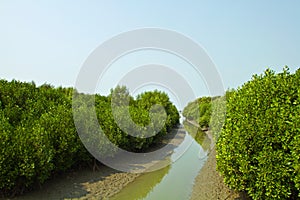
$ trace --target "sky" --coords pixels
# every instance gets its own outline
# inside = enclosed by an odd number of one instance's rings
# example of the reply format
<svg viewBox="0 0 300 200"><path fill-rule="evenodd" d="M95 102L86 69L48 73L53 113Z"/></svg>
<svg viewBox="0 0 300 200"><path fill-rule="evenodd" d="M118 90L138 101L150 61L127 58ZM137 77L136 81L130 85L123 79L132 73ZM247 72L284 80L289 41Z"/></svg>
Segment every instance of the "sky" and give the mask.
<svg viewBox="0 0 300 200"><path fill-rule="evenodd" d="M172 30L189 37L203 48L214 63L221 77L225 89L236 88L251 79L252 74L261 73L268 67L278 72L287 64L292 72L300 67L300 2L295 0L279 1L280 0L248 1L229 0L225 1L174 1L168 0L160 1L156 0L146 1L131 0L123 1L82 1L73 1L69 0L61 1L0 0L0 78L10 80L33 81L38 85L47 83L58 86L74 87L79 73L83 65L91 53L104 42L121 33L137 29L151 27ZM152 58L154 63L165 60L167 65L177 65L181 62L173 62L178 58L168 61L168 56L163 53L157 55L149 53L152 57L145 53L141 54L136 53L128 64L125 59L122 64L122 58L115 66L116 70L112 70L110 76L118 79L116 71L127 73L130 66L137 65L142 60L149 59L143 63L149 63ZM116 84L108 78L98 86L100 92L107 93L109 87ZM206 95L207 91L202 90L197 92L197 96ZM189 73L189 70L181 70L181 73ZM205 85L204 80L198 85ZM193 73L184 78L192 77ZM160 59L163 55L166 59ZM140 60L136 64L135 60ZM103 84L106 88L101 88Z"/></svg>

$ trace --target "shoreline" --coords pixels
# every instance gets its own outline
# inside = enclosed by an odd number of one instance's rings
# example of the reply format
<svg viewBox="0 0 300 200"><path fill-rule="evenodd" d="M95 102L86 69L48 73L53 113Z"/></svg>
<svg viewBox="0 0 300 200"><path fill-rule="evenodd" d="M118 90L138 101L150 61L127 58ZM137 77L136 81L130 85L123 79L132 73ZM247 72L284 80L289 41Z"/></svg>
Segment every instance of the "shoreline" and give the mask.
<svg viewBox="0 0 300 200"><path fill-rule="evenodd" d="M206 162L198 174L194 181L193 191L192 192L190 200L213 200L217 199L222 200L249 200L245 194L241 192L236 192L232 190L224 184L223 179L216 169L216 153L215 148L213 148Z"/></svg>
<svg viewBox="0 0 300 200"><path fill-rule="evenodd" d="M101 199L109 199L118 193L130 183L143 174L144 173L138 173L122 172L111 168L101 164L98 171L94 171L91 168L77 169L65 173L58 177L54 177L46 182L38 189L33 190L16 197L10 198L0 198L0 200L28 200L43 199L54 200L61 199L68 200L72 199L76 200ZM161 144L155 146L149 149L153 151L169 143L175 148L181 144L185 136L185 132L178 131L182 127L176 127L162 140ZM152 166L146 162L139 166L147 168ZM133 160L127 160L129 163Z"/></svg>
<svg viewBox="0 0 300 200"><path fill-rule="evenodd" d="M189 200L216 200L214 199L223 200L249 200L246 194L242 192L237 192L232 190L227 186L225 184L222 177L219 173L216 168L217 167L216 162L216 154L214 138L210 130L202 130L207 136L211 142L207 161L204 165L200 170L194 181L192 192ZM185 121L198 128L200 128L199 124L193 121L187 120Z"/></svg>
<svg viewBox="0 0 300 200"><path fill-rule="evenodd" d="M39 189L34 190L26 193L22 195L11 198L0 198L0 200L28 200L45 199L52 200L62 199L67 200L72 199L76 200L101 199L107 199L111 197L120 191L124 187L128 184L134 181L141 174L137 174L122 172L112 169L104 165L99 165L99 171L94 171L90 168L80 169L75 170L54 178L48 181Z"/></svg>
<svg viewBox="0 0 300 200"><path fill-rule="evenodd" d="M78 169L63 174L59 177L55 177L47 182L38 189L28 192L23 195L12 198L0 198L0 200L24 200L47 199L51 200L58 199L71 200L69 199L80 200L88 200L109 199L118 193L129 184L135 181L138 177L143 175L143 173L131 173L118 171L101 164L98 171L94 171L90 168ZM232 191L223 183L223 179L216 170L216 152L213 147L205 163L194 180L192 188L192 192L190 196L190 200L212 200L216 199L225 200L248 200L244 194ZM176 146L180 145L186 134L180 133L178 135L174 134L179 130L175 128L172 134L168 134L161 144L171 142ZM156 147L152 149L159 148L160 144Z"/></svg>

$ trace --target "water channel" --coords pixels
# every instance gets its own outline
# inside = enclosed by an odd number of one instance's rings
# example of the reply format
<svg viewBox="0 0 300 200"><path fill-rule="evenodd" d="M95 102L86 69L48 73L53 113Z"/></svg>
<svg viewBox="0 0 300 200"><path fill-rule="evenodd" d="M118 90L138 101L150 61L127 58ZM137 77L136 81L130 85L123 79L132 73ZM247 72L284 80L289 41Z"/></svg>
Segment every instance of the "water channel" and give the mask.
<svg viewBox="0 0 300 200"><path fill-rule="evenodd" d="M182 143L174 151L170 157L170 165L162 169L139 176L136 180L125 187L117 194L110 199L115 200L146 200L169 199L189 199L193 188L194 180L207 159L207 155L211 142L208 136L203 132L197 130L197 128L185 122L186 135ZM184 144L190 144L185 153L181 155L182 149L179 149L187 146Z"/></svg>
<svg viewBox="0 0 300 200"><path fill-rule="evenodd" d="M180 130L185 131L183 132L180 145L176 146L175 148L166 159L170 164L163 168L158 170L140 175L132 182L127 185L118 193L109 199L116 200L150 200L173 199L180 199L182 200L189 199L192 192L195 178L206 161L209 149L211 148L211 140L209 136L190 123L184 121L184 130L182 126ZM93 178L96 182L106 177L103 175L98 176L92 172L83 172L79 171L73 175L68 175L64 178L51 180L40 190L33 191L21 196L17 197L18 200L51 199L86 199L87 191L82 188L82 184L89 182ZM116 173L114 170L107 167L105 171L111 171L112 174Z"/></svg>

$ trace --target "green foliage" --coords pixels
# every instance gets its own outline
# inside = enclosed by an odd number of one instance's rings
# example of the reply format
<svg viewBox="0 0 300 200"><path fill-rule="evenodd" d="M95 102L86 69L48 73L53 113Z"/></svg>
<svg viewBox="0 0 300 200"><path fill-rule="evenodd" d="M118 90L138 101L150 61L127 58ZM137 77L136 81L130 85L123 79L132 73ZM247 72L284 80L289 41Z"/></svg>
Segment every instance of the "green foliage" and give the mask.
<svg viewBox="0 0 300 200"><path fill-rule="evenodd" d="M136 102L137 100L137 107L141 109L145 109L148 113L151 109L155 109L155 108L159 110L159 107L158 107L154 105L158 105L162 106L165 111L167 115L166 124L166 128L168 131L172 128L179 123L179 119L180 117L178 112L176 108L169 99L168 95L166 93L158 91L159 90L156 90L152 91L143 93L137 97Z"/></svg>
<svg viewBox="0 0 300 200"><path fill-rule="evenodd" d="M136 101L132 98L126 88L118 86L113 90L111 90L111 94L109 95L107 103L113 106L104 107L108 109L106 112L105 116L98 116L99 120L106 116L105 121L101 122L101 127L108 138L121 148L131 151L142 151L147 149L151 144L159 142L173 127L179 123L179 114L175 106L171 103L167 94L156 90L154 91L145 92L137 96ZM153 136L147 137L148 133L153 133ZM114 108L115 115L112 114L112 107ZM110 127L114 130L109 130ZM141 138L142 135L146 138ZM132 134L130 136L126 133ZM131 136L136 135L137 137Z"/></svg>
<svg viewBox="0 0 300 200"><path fill-rule="evenodd" d="M214 98L208 97L201 97L192 102L188 103L188 105L184 108L183 113L182 113L185 118L190 121L194 121L198 123L201 128L205 128L209 127L210 120L212 111L212 105L211 103Z"/></svg>
<svg viewBox="0 0 300 200"><path fill-rule="evenodd" d="M117 138L112 137L112 134L117 132L117 128L114 123L110 108L110 104L108 101L107 97L102 96L98 95L88 95L75 93L76 97L73 100L73 112L77 114L74 115L74 121L76 122L76 126L77 130L85 144L89 145L89 150L93 151L93 153L101 157L110 157L114 155L117 149L113 148L107 148L108 142L102 137L104 137L102 133L108 133L107 135L108 139L114 142ZM98 119L93 118L95 111Z"/></svg>
<svg viewBox="0 0 300 200"><path fill-rule="evenodd" d="M224 181L233 189L241 191L244 190L254 199L297 199L300 197L299 166L300 155L300 69L294 74L290 74L286 68L282 73L276 74L270 70L266 70L263 75L256 75L248 82L231 94L227 99L227 110L225 124L219 137L217 144L217 159L218 169L224 177Z"/></svg>
<svg viewBox="0 0 300 200"><path fill-rule="evenodd" d="M217 141L218 138L224 124L226 116L226 107L227 101L234 92L234 90L228 90L224 96L214 98L212 101L212 111L209 126L215 141Z"/></svg>
<svg viewBox="0 0 300 200"><path fill-rule="evenodd" d="M55 89L47 84L37 88L34 83L23 83L15 80L8 82L4 80L0 80L0 103L1 101L0 118L1 127L0 130L0 176L0 193L4 194L15 193L20 193L35 184L40 184L50 177L52 173L63 171L81 162L86 160L82 158L90 158L78 137L74 126L71 107L71 99L72 89L59 88Z"/></svg>
<svg viewBox="0 0 300 200"><path fill-rule="evenodd" d="M165 134L179 122L179 115L176 108L170 101L166 94L157 91L141 94L135 101L126 88L118 86L115 90L115 98L111 94L107 97L96 95L79 94L71 88L56 88L46 84L38 87L33 83L24 83L14 80L10 82L0 79L0 193L5 195L21 193L37 184L41 184L53 174L65 171L77 165L92 161L92 157L82 143L76 131L86 134L87 141L99 155L108 157L113 156L117 152L116 148L109 148L99 133L103 131L110 140L120 147L132 151L142 151L161 139ZM119 127L112 112L112 103L117 105L118 117L122 118L131 117L140 127L137 134L143 134L144 127L148 125L154 131L159 127L163 127L155 136L147 138L141 138L130 136ZM156 109L155 104L160 104L166 112L155 112L151 116L149 112L152 108ZM165 113L168 121L162 125L163 119ZM97 120L92 117L96 111ZM73 94L76 97L72 103ZM73 116L73 112L80 114ZM127 120L120 120L126 124ZM74 119L77 125L75 128Z"/></svg>

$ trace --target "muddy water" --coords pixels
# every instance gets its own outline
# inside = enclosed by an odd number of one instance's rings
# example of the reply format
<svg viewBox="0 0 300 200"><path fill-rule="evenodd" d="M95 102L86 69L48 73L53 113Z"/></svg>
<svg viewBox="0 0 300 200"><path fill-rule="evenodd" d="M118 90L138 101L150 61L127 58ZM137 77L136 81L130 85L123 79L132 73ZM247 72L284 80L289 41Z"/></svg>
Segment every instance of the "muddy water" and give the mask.
<svg viewBox="0 0 300 200"><path fill-rule="evenodd" d="M125 187L117 194L110 199L114 200L128 200L141 199L146 200L169 199L189 199L191 194L195 178L204 164L207 158L208 148L210 141L205 133L195 133L193 127L189 127L191 134L187 133L183 142L174 151L170 158L170 165L160 170L145 174L137 178L136 180ZM183 150L182 148L186 148L184 154L182 154ZM191 145L184 145L189 144Z"/></svg>

